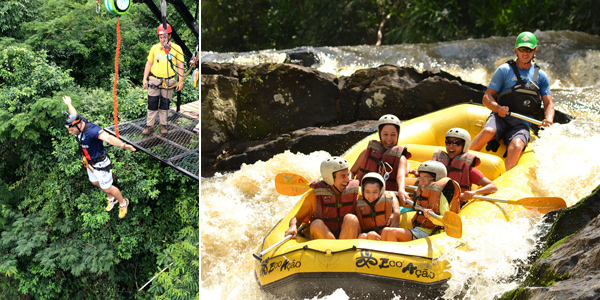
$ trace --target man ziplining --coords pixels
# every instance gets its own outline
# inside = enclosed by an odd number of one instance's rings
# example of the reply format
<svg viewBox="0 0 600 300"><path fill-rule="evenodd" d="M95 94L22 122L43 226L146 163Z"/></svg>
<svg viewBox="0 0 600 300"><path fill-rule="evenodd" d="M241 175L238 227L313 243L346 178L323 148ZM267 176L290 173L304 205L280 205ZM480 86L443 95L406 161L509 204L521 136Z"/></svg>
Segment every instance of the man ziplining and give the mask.
<svg viewBox="0 0 600 300"><path fill-rule="evenodd" d="M129 200L123 197L119 189L113 185L112 166L110 158L103 145L103 141L115 146L135 152L136 148L107 133L100 127L90 122L79 115L73 105L70 96L63 96L63 101L67 105L69 112L62 112L67 116L65 126L70 134L75 135L82 157L82 164L86 167L89 180L92 184L101 188L107 195L108 201L106 211L111 211L115 204L119 203L119 218L122 219L127 215L128 210Z"/></svg>

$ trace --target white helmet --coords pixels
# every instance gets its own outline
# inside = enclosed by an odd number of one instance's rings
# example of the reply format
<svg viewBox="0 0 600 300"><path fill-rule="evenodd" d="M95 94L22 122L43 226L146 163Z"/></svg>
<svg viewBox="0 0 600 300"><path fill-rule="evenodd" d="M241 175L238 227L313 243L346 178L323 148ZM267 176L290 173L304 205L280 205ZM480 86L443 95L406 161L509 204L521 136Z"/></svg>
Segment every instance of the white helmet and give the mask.
<svg viewBox="0 0 600 300"><path fill-rule="evenodd" d="M366 179L373 179L381 183L381 189L378 198L384 193L385 189L385 181L383 177L378 173L374 172L369 172L371 173L367 173L363 178L361 184L361 190L364 196L364 184Z"/></svg>
<svg viewBox="0 0 600 300"><path fill-rule="evenodd" d="M378 121L378 134L381 140L381 128L385 125L386 125L390 124L396 126L396 127L398 134L398 139L400 136L400 125L401 123L399 119L394 115L390 114L386 114L381 117Z"/></svg>
<svg viewBox="0 0 600 300"><path fill-rule="evenodd" d="M332 185L334 184L334 178L333 173L346 169L350 169L350 166L346 159L339 157L331 157L326 159L321 163L320 168L321 175L323 179L327 184Z"/></svg>
<svg viewBox="0 0 600 300"><path fill-rule="evenodd" d="M450 137L462 139L464 141L463 152L468 152L469 148L471 144L471 137L468 131L464 129L460 128L452 128L447 132L445 136L446 138Z"/></svg>
<svg viewBox="0 0 600 300"><path fill-rule="evenodd" d="M447 176L447 171L446 167L443 163L436 161L429 160L431 161L426 161L422 163L421 164L418 168L418 172L426 172L431 173L436 175L433 181L437 181Z"/></svg>

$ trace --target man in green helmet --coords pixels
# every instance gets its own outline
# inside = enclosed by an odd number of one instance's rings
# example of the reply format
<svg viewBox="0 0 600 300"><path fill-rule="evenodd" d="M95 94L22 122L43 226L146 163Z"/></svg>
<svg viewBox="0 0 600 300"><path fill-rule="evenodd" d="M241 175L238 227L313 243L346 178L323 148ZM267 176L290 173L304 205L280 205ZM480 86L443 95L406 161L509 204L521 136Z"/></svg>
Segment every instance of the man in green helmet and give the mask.
<svg viewBox="0 0 600 300"><path fill-rule="evenodd" d="M548 75L532 62L538 50L537 39L533 33L525 31L519 34L516 40L514 51L517 56L516 61L510 60L496 70L482 100L483 104L493 112L488 118L483 130L473 139L470 150L480 151L486 143L490 142L487 149L496 151L499 144L500 139L504 139L507 149L505 165L507 171L516 166L522 151L528 143L530 137L529 130L530 123L509 115L510 111L535 118L541 113L543 104L543 112L544 118L541 126L546 127L553 124L554 110Z"/></svg>

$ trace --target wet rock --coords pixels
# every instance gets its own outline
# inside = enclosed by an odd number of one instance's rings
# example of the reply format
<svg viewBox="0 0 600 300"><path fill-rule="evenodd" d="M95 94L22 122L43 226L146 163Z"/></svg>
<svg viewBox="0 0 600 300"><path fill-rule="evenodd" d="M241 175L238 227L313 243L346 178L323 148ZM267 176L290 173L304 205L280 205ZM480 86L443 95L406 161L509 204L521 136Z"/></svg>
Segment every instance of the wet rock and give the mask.
<svg viewBox="0 0 600 300"><path fill-rule="evenodd" d="M211 152L216 150L236 135L237 112L238 112L237 96L239 88L239 84L236 78L219 75L201 75L201 82L201 146L202 152Z"/></svg>
<svg viewBox="0 0 600 300"><path fill-rule="evenodd" d="M265 161L277 154L288 150L294 153L309 153L321 150L329 152L332 155L340 155L357 142L376 131L376 121L359 121L354 123L331 127L311 127L305 128L286 134L279 135L265 140L242 143L237 145L232 149L230 154L226 155L216 161L213 169L223 171L235 170L239 169L242 164L251 164L261 160Z"/></svg>
<svg viewBox="0 0 600 300"><path fill-rule="evenodd" d="M228 77L235 77L235 78L239 77L238 70L239 66L235 64L229 63L224 63L203 62L201 65L201 75L220 75Z"/></svg>
<svg viewBox="0 0 600 300"><path fill-rule="evenodd" d="M365 120L333 127L327 127L317 128L313 127L301 129L291 133L292 137L285 147L294 153L309 153L321 150L328 152L333 156L340 156L353 145L367 136L377 131L377 121L371 120Z"/></svg>
<svg viewBox="0 0 600 300"><path fill-rule="evenodd" d="M532 299L537 300L590 299L598 299L600 294L600 230L600 186L588 197L581 200L572 207L549 214L547 222L553 223L553 228L548 237L548 247L542 255L534 262L522 287L504 295L502 299Z"/></svg>
<svg viewBox="0 0 600 300"><path fill-rule="evenodd" d="M253 140L262 139L274 134L279 134L293 131L302 128L314 126L328 125L337 121L336 106L336 101L339 96L339 90L337 86L337 79L334 75L317 71L313 69L290 64L263 64L245 69L241 74L241 88L238 100L240 108L238 118L239 128L243 140Z"/></svg>
<svg viewBox="0 0 600 300"><path fill-rule="evenodd" d="M344 84L341 90L340 105L341 119L346 122L354 121L358 119L378 119L381 115L391 113L402 119L409 119L450 106L461 103L480 103L486 88L480 85L464 82L460 78L439 70L432 70L421 73L410 67L402 67L391 65L384 65L379 67L359 70L349 77L343 80Z"/></svg>
<svg viewBox="0 0 600 300"><path fill-rule="evenodd" d="M287 56L285 63L295 64L306 67L312 67L321 62L320 61L315 51L310 47L298 47L293 49L284 51Z"/></svg>

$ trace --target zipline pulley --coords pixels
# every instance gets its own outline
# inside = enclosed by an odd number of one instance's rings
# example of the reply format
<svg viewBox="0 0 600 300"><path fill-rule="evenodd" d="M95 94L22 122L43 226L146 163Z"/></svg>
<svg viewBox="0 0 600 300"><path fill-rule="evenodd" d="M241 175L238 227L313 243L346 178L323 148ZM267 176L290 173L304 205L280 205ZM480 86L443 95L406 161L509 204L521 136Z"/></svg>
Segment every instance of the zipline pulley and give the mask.
<svg viewBox="0 0 600 300"><path fill-rule="evenodd" d="M131 6L131 1L129 0L106 0L105 3L107 10L112 14L118 16L125 14L129 9Z"/></svg>

